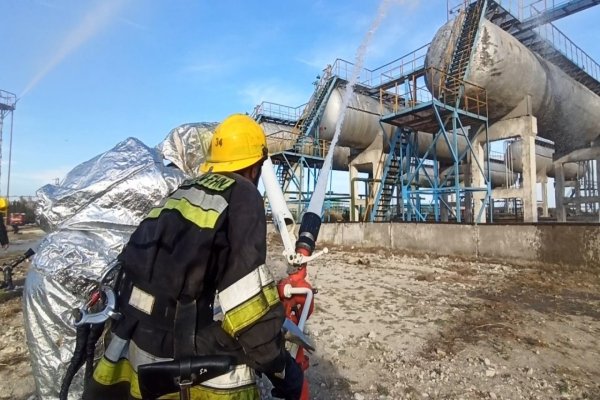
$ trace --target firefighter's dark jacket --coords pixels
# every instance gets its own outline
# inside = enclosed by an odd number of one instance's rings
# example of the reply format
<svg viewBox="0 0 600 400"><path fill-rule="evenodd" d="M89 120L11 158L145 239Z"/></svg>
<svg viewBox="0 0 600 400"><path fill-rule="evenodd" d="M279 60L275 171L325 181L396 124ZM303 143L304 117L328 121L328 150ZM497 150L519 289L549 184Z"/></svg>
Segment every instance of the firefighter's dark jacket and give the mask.
<svg viewBox="0 0 600 400"><path fill-rule="evenodd" d="M4 246L5 245L9 244L9 241L6 227L4 221L4 216L1 212L0 215L0 245Z"/></svg>
<svg viewBox="0 0 600 400"><path fill-rule="evenodd" d="M198 338L195 351L198 355L240 350L245 362L259 371L268 373L282 371L285 365L285 354L281 332L284 315L274 282L265 266L266 252L266 225L263 201L256 187L248 180L234 173L207 174L195 180L185 182L180 188L152 210L135 231L119 257L125 271L120 291L120 307L125 316L112 329L119 337L132 340L142 349L159 357L174 357L174 336L173 327L177 302L184 303L195 300L197 305L196 333ZM217 292L225 315L221 323L213 323L213 303ZM209 348L216 344L219 349Z"/></svg>

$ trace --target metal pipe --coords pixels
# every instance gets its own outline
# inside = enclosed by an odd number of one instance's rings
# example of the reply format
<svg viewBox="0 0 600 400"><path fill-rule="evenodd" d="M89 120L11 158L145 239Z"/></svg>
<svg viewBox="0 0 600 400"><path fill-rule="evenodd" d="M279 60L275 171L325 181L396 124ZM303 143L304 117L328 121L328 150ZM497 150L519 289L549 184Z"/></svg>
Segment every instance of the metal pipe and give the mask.
<svg viewBox="0 0 600 400"><path fill-rule="evenodd" d="M297 326L304 332L304 326L308 317L309 311L311 307L313 296L313 291L311 288L301 287L293 287L288 283L284 288L284 295L289 298L296 294L302 295L306 296L304 304L302 308L302 312Z"/></svg>
<svg viewBox="0 0 600 400"><path fill-rule="evenodd" d="M7 182L6 197L8 202L8 206L6 211L7 223L9 223L9 216L10 200L9 196L10 192L10 188L11 166L12 154L13 132L13 119L14 115L12 110L11 112L11 124L10 131L9 150L8 171L7 178Z"/></svg>
<svg viewBox="0 0 600 400"><path fill-rule="evenodd" d="M289 255L294 253L294 246L292 240L295 223L292 215L288 208L284 197L275 175L271 159L268 157L263 163L261 176L270 205L273 221L276 227L280 233L287 231L290 235L281 234L282 240L286 251Z"/></svg>

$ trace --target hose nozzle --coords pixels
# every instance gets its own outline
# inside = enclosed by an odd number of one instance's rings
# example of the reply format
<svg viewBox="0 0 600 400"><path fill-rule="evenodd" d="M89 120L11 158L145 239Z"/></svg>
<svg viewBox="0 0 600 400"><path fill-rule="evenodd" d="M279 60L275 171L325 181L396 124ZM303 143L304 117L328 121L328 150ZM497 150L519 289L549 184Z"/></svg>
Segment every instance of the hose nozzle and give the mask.
<svg viewBox="0 0 600 400"><path fill-rule="evenodd" d="M303 215L300 227L298 240L296 242L296 251L304 250L305 255L310 255L314 252L321 223L321 217L313 212L307 212Z"/></svg>

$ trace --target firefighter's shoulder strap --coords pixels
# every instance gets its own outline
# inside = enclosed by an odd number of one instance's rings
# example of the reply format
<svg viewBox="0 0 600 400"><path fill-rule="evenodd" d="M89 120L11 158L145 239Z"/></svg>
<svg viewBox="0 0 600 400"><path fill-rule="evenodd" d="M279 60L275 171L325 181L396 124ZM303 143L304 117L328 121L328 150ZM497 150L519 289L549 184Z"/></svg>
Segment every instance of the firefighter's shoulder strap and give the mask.
<svg viewBox="0 0 600 400"><path fill-rule="evenodd" d="M174 339L174 359L182 359L194 355L195 351L195 337L196 329L197 307L196 300L194 299L189 301L178 301L177 303L175 315L173 335Z"/></svg>

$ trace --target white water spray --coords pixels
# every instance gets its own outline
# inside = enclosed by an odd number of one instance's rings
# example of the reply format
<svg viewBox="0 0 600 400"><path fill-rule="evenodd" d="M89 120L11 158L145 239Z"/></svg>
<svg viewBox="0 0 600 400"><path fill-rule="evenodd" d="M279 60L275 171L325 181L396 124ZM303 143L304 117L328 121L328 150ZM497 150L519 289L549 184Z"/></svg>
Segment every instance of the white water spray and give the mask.
<svg viewBox="0 0 600 400"><path fill-rule="evenodd" d="M24 96L36 86L47 74L64 60L68 56L98 33L113 20L125 2L121 0L103 0L98 3L98 6L90 10L81 21L67 36L55 55L50 60L33 78L22 92L20 98Z"/></svg>
<svg viewBox="0 0 600 400"><path fill-rule="evenodd" d="M374 34L385 17L390 4L393 0L383 0L378 9L376 17L372 23L362 42L357 50L355 62L350 79L346 86L341 105L342 110L341 114L336 122L335 131L330 148L325 159L314 191L309 204L307 211L320 216L322 212L322 207L324 203L329 173L331 171L333 155L345 117L350 99L354 92L354 86L357 82L362 69L366 52Z"/></svg>

